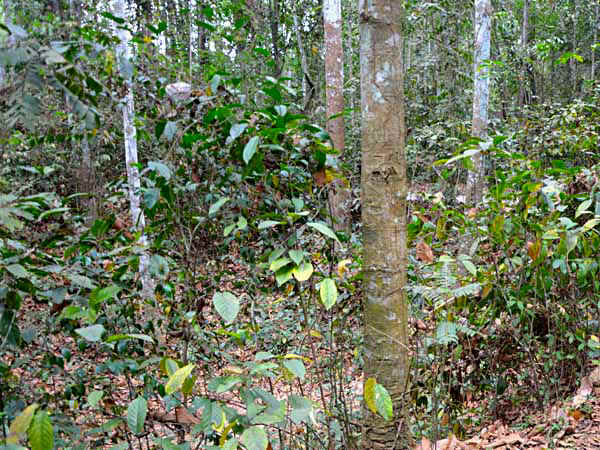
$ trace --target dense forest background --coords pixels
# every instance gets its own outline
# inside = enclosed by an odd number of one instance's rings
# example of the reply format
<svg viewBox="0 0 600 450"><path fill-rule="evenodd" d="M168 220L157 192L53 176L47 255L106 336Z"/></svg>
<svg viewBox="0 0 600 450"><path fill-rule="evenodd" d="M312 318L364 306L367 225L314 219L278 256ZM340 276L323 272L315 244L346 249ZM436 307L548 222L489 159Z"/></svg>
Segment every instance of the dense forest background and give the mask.
<svg viewBox="0 0 600 450"><path fill-rule="evenodd" d="M232 449L523 448L597 448L600 424L596 384L600 383L600 187L598 47L599 0L354 1L344 0L78 0L0 0L0 447L9 449L96 448ZM378 204L372 174L397 183L398 204ZM372 109L388 70L400 84L378 103L389 104L387 116ZM372 169L377 160L398 159L398 172ZM391 29L391 41L375 39Z"/></svg>

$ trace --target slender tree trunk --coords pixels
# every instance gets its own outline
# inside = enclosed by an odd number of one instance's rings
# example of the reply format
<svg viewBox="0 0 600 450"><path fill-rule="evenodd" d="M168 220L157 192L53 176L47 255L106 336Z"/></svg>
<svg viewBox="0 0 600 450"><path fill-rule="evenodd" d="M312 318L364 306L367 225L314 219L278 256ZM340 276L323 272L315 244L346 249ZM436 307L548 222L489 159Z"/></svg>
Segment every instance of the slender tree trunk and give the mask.
<svg viewBox="0 0 600 450"><path fill-rule="evenodd" d="M362 448L371 450L404 448L407 444L398 433L407 425L403 418L403 397L407 387L409 370L407 321L408 313L405 293L407 256L406 243L406 195L405 126L404 115L402 2L395 0L359 0L362 116L362 209L364 260L363 264L364 278L363 285L364 297L365 380L372 378L385 387L391 396L394 408L394 420L387 421L365 409Z"/></svg>
<svg viewBox="0 0 600 450"><path fill-rule="evenodd" d="M125 155L129 193L131 219L136 229L141 232L139 243L143 248L140 258L140 271L143 287L143 296L150 296L152 292L151 280L148 273L149 257L147 251L147 239L144 233L145 225L145 217L142 209L140 192L141 188L140 175L137 165L138 161L137 142L136 130L134 121L135 117L133 89L131 72L130 68L131 62L130 33L122 28L117 28L116 33L120 41L116 49L120 72L126 87L125 96L122 100L121 105L123 117L125 148ZM126 0L113 0L113 14L117 17L126 19Z"/></svg>
<svg viewBox="0 0 600 450"><path fill-rule="evenodd" d="M523 15L521 35L521 40L520 44L522 57L522 62L518 102L519 100L519 106L523 107L525 103L526 83L527 76L526 71L526 56L528 41L528 29L529 5L528 0L524 0L523 7Z"/></svg>
<svg viewBox="0 0 600 450"><path fill-rule="evenodd" d="M280 76L282 68L281 59L281 51L279 45L279 37L280 15L280 0L270 0L270 28L272 41L272 45L273 57L275 64L275 68L274 73L276 77Z"/></svg>
<svg viewBox="0 0 600 450"><path fill-rule="evenodd" d="M297 44L297 49L300 57L302 76L303 107L303 111L306 111L309 102L312 94L309 90L309 80L310 80L309 76L307 60L302 38L301 25L296 11L294 11L293 16L294 26Z"/></svg>
<svg viewBox="0 0 600 450"><path fill-rule="evenodd" d="M344 105L343 84L344 86L342 30L341 0L324 0L323 5L324 38L325 42L325 71L327 106L327 128L333 142L334 148L339 151L340 156L343 155L345 143L345 128L343 115ZM348 232L350 230L349 209L350 192L348 188L340 178L330 184L329 195L329 203L333 225L336 230ZM334 115L339 117L331 119Z"/></svg>
<svg viewBox="0 0 600 450"><path fill-rule="evenodd" d="M600 2L596 2L595 9L594 31L593 36L593 43L594 45L598 44L598 27L600 26L599 19L600 21L599 12L600 6ZM592 47L591 66L591 80L593 81L595 80L596 64L596 49Z"/></svg>
<svg viewBox="0 0 600 450"><path fill-rule="evenodd" d="M576 38L577 36L577 4L576 0L573 0L572 37L572 52L576 54L577 46ZM572 80L571 98L575 98L576 94L577 84L577 67L575 58L571 58L570 61L571 74Z"/></svg>
<svg viewBox="0 0 600 450"><path fill-rule="evenodd" d="M491 34L491 18L492 8L490 0L475 0L475 34L474 79L472 135L479 138L484 139L487 134L489 91L489 69L483 65L490 58ZM466 199L468 203L478 203L482 200L484 185L484 169L483 158L481 154L473 155L474 170L468 172L466 191Z"/></svg>

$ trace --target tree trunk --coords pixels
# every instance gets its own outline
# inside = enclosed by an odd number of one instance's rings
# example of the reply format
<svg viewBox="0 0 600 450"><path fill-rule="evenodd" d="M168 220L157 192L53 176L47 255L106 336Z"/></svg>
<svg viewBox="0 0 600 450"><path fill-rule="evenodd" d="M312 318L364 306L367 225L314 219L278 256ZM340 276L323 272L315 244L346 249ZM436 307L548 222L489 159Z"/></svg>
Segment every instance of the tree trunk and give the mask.
<svg viewBox="0 0 600 450"><path fill-rule="evenodd" d="M483 65L490 58L491 32L491 18L492 8L490 0L475 0L475 32L474 77L472 136L484 139L487 133L488 114L489 92L489 69ZM484 167L482 154L478 153L472 157L474 168L468 172L466 191L466 202L474 204L478 203L482 200L484 185Z"/></svg>
<svg viewBox="0 0 600 450"><path fill-rule="evenodd" d="M309 75L306 55L302 38L301 22L299 21L297 12L294 10L293 16L294 26L297 44L297 49L300 57L302 76L303 107L303 111L307 111L308 105L312 96L312 88Z"/></svg>
<svg viewBox="0 0 600 450"><path fill-rule="evenodd" d="M526 88L525 90L527 76L526 71L526 56L528 41L528 31L529 5L528 0L524 0L523 7L523 16L522 25L521 40L520 44L522 57L522 63L520 80L519 95L518 99L519 103L519 107L523 107L525 103L525 98Z"/></svg>
<svg viewBox="0 0 600 450"><path fill-rule="evenodd" d="M403 421L403 396L407 389L408 375L408 334L407 327L408 313L405 293L407 256L406 243L406 197L405 126L404 115L402 2L395 0L359 0L362 125L362 212L364 255L364 300L365 380L372 378L385 387L391 396L394 408L394 420L387 421L365 409L363 435L363 448L371 450L402 448L407 444L398 435L400 427L407 426Z"/></svg>
<svg viewBox="0 0 600 450"><path fill-rule="evenodd" d="M280 7L279 0L270 0L270 9L269 13L270 27L272 43L272 50L273 58L275 65L274 73L275 77L279 77L281 73L282 68L281 57L281 50L279 46L279 37L280 15Z"/></svg>
<svg viewBox="0 0 600 450"><path fill-rule="evenodd" d="M344 106L343 83L344 85L342 31L341 0L324 0L323 5L324 38L325 42L325 72L327 107L326 111L327 119L327 128L335 148L341 157L344 151L345 141L345 134L343 112ZM341 179L337 179L329 186L329 204L334 230L350 232L349 207L350 193L348 188ZM332 116L339 116L332 120Z"/></svg>
<svg viewBox="0 0 600 450"><path fill-rule="evenodd" d="M134 120L135 118L131 68L130 32L122 28L117 28L116 33L120 41L116 49L117 59L119 63L119 69L124 80L126 91L121 103L123 118L125 149L125 156L128 182L131 218L136 229L142 233L138 243L143 247L140 257L140 264L139 269L142 281L144 296L150 296L152 292L151 282L148 272L149 257L147 251L147 239L143 231L145 227L145 217L141 207L141 199L140 192L141 188L140 175L137 165L138 161L136 129ZM125 11L125 0L113 0L113 14L117 17L127 19Z"/></svg>
<svg viewBox="0 0 600 450"><path fill-rule="evenodd" d="M599 21L600 17L599 16L600 2L597 2L595 6L595 18L594 22L593 45L598 44L598 27L600 26ZM595 80L596 62L596 48L594 47L592 48L591 67L591 80L593 81Z"/></svg>

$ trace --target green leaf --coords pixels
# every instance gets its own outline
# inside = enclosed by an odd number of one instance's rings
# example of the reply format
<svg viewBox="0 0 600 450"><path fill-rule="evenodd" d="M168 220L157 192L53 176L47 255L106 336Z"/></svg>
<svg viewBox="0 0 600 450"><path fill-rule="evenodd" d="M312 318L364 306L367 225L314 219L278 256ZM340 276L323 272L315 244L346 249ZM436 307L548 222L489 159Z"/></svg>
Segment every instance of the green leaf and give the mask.
<svg viewBox="0 0 600 450"><path fill-rule="evenodd" d="M590 230L600 223L600 219L598 218L588 220L584 225L583 224L582 231L588 231Z"/></svg>
<svg viewBox="0 0 600 450"><path fill-rule="evenodd" d="M5 267L7 271L11 273L15 278L28 278L29 274L22 265L18 264L12 264Z"/></svg>
<svg viewBox="0 0 600 450"><path fill-rule="evenodd" d="M315 229L324 235L331 238L335 240L339 243L341 244L337 236L328 226L323 223L317 222L310 222L306 225Z"/></svg>
<svg viewBox="0 0 600 450"><path fill-rule="evenodd" d="M375 400L377 411L384 419L390 421L393 417L393 407L391 397L386 389L380 384L376 384L375 389Z"/></svg>
<svg viewBox="0 0 600 450"><path fill-rule="evenodd" d="M338 294L336 285L334 280L329 278L325 278L321 283L320 288L320 297L322 302L327 310L328 310L336 303Z"/></svg>
<svg viewBox="0 0 600 450"><path fill-rule="evenodd" d="M588 213L592 213L587 209L591 206L592 202L592 199L588 199L581 203L577 209L575 214L575 218L577 218L583 214Z"/></svg>
<svg viewBox="0 0 600 450"><path fill-rule="evenodd" d="M266 433L262 427L258 426L255 426L245 429L241 437L241 443L249 450L266 450L268 445L268 438Z"/></svg>
<svg viewBox="0 0 600 450"><path fill-rule="evenodd" d="M165 387L165 392L169 395L175 392L180 389L187 378L193 370L196 364L189 364L180 368L170 377Z"/></svg>
<svg viewBox="0 0 600 450"><path fill-rule="evenodd" d="M291 279L294 271L294 266L289 265L283 267L276 272L275 273L275 277L277 284L279 287L281 286L289 280Z"/></svg>
<svg viewBox="0 0 600 450"><path fill-rule="evenodd" d="M223 450L237 450L239 442L237 438L230 438L230 439L226 441L222 447Z"/></svg>
<svg viewBox="0 0 600 450"><path fill-rule="evenodd" d="M258 230L263 230L269 228L285 223L285 222L269 220L265 220L267 221L261 221L258 225Z"/></svg>
<svg viewBox="0 0 600 450"><path fill-rule="evenodd" d="M228 292L221 293L217 292L213 296L213 303L217 311L226 324L229 324L233 322L239 313L240 307L239 299L234 295Z"/></svg>
<svg viewBox="0 0 600 450"><path fill-rule="evenodd" d="M275 272L281 268L291 263L290 259L286 257L282 258L280 258L273 261L270 265L270 270Z"/></svg>
<svg viewBox="0 0 600 450"><path fill-rule="evenodd" d="M303 260L304 256L304 252L300 250L290 250L289 253L290 257L295 264L299 266Z"/></svg>
<svg viewBox="0 0 600 450"><path fill-rule="evenodd" d="M130 403L127 409L127 422L130 429L135 435L143 433L147 412L147 402L145 398L140 396L138 397Z"/></svg>
<svg viewBox="0 0 600 450"><path fill-rule="evenodd" d="M38 405L34 403L26 408L14 419L10 425L8 435L6 441L7 444L18 444L20 439L27 431L31 423Z"/></svg>
<svg viewBox="0 0 600 450"><path fill-rule="evenodd" d="M232 125L229 136L228 140L228 144L232 142L243 133L248 126L248 124L246 123L239 123Z"/></svg>
<svg viewBox="0 0 600 450"><path fill-rule="evenodd" d="M160 195L160 190L157 188L149 188L144 191L143 198L144 204L147 209L152 209L157 203L159 199Z"/></svg>
<svg viewBox="0 0 600 450"><path fill-rule="evenodd" d="M163 163L159 161L152 161L148 163L148 167L152 170L156 171L158 174L168 180L171 178L172 174L171 170L168 166Z"/></svg>
<svg viewBox="0 0 600 450"><path fill-rule="evenodd" d="M45 411L38 411L32 419L28 432L29 443L31 450L52 450L54 446L54 432L50 418Z"/></svg>
<svg viewBox="0 0 600 450"><path fill-rule="evenodd" d="M99 305L111 298L116 297L122 288L116 285L112 285L104 288L96 288L90 293L89 306L93 309L97 310Z"/></svg>
<svg viewBox="0 0 600 450"><path fill-rule="evenodd" d="M368 408L374 413L377 414L377 406L375 400L375 387L377 383L375 378L370 378L365 381L364 388L364 398Z"/></svg>
<svg viewBox="0 0 600 450"><path fill-rule="evenodd" d="M307 261L303 261L299 266L293 269L293 276L300 282L308 280L311 276L314 270L311 262Z"/></svg>
<svg viewBox="0 0 600 450"><path fill-rule="evenodd" d="M168 142L171 142L177 132L177 123L173 121L168 121L166 124L164 131L164 135Z"/></svg>
<svg viewBox="0 0 600 450"><path fill-rule="evenodd" d="M88 394L87 399L88 404L93 407L96 407L102 398L105 392L97 390L94 390Z"/></svg>
<svg viewBox="0 0 600 450"><path fill-rule="evenodd" d="M462 260L462 263L467 270L474 276L476 276L477 272L477 268L476 267L471 261L467 260Z"/></svg>
<svg viewBox="0 0 600 450"><path fill-rule="evenodd" d="M230 200L229 197L223 197L209 207L209 216L212 215L216 214L219 210L226 202Z"/></svg>
<svg viewBox="0 0 600 450"><path fill-rule="evenodd" d="M103 326L99 324L77 329L74 331L88 341L93 342L97 342L101 340L101 337L105 330Z"/></svg>
<svg viewBox="0 0 600 450"><path fill-rule="evenodd" d="M95 283L89 278L81 275L75 274L67 274L66 276L72 283L85 288L90 289L94 289L95 287Z"/></svg>
<svg viewBox="0 0 600 450"><path fill-rule="evenodd" d="M207 385L208 390L213 391L217 393L222 393L226 392L230 390L235 386L243 381L241 377L235 376L219 376L211 379Z"/></svg>
<svg viewBox="0 0 600 450"><path fill-rule="evenodd" d="M153 338L147 335L143 334L132 333L130 334L119 334L113 335L107 338L105 341L107 343L124 340L131 339L137 339L151 343L155 342L154 341Z"/></svg>
<svg viewBox="0 0 600 450"><path fill-rule="evenodd" d="M247 143L244 148L243 153L243 159L246 164L248 164L256 152L257 149L260 141L260 138L257 136L253 136Z"/></svg>
<svg viewBox="0 0 600 450"><path fill-rule="evenodd" d="M307 398L295 395L290 395L288 399L291 409L290 419L297 425L304 421L308 422L308 418L314 423L317 421L314 415L314 411L312 402Z"/></svg>
<svg viewBox="0 0 600 450"><path fill-rule="evenodd" d="M301 380L303 380L306 374L306 369L301 359L285 359L282 363L284 367Z"/></svg>

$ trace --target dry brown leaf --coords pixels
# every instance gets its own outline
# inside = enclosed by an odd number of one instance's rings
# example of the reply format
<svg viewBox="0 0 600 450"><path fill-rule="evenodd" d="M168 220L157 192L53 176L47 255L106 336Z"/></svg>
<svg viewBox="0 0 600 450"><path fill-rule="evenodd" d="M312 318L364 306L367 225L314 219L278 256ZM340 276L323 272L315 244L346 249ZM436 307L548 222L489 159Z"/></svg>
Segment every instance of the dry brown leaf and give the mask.
<svg viewBox="0 0 600 450"><path fill-rule="evenodd" d="M503 437L498 439L487 445L486 447L495 448L507 445L513 445L522 442L522 438L519 433L515 432Z"/></svg>
<svg viewBox="0 0 600 450"><path fill-rule="evenodd" d="M590 395L593 391L593 384L589 377L584 377L581 382L581 385L573 399L572 406L576 408L585 402Z"/></svg>
<svg viewBox="0 0 600 450"><path fill-rule="evenodd" d="M424 241L420 241L416 247L416 255L418 259L422 261L429 264L433 262L435 258L431 249Z"/></svg>
<svg viewBox="0 0 600 450"><path fill-rule="evenodd" d="M600 366L597 366L589 375L588 377L592 384L600 384Z"/></svg>
<svg viewBox="0 0 600 450"><path fill-rule="evenodd" d="M541 242L542 241L538 240L535 242L528 241L527 244L527 250L528 254L533 261L535 261L538 257L540 252L541 246Z"/></svg>

